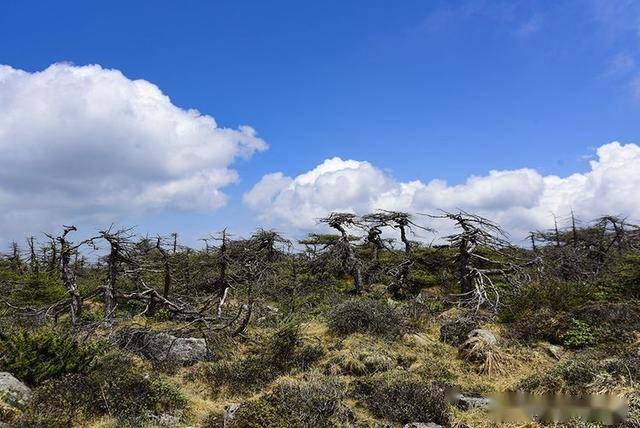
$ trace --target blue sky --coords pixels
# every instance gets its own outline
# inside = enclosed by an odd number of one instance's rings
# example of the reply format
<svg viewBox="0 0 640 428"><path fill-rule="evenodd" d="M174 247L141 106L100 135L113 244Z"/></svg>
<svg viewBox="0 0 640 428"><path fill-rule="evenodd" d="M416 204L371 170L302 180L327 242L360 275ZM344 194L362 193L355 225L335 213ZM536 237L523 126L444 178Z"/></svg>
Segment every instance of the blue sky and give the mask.
<svg viewBox="0 0 640 428"><path fill-rule="evenodd" d="M128 79L143 79L157 85L180 109L192 108L214 117L219 126L233 128L249 124L270 147L230 166L238 172L239 181L221 189L230 199L225 207L209 211L158 209L142 214L122 214L115 220L136 222L144 229L182 232L190 239L229 224L243 233L270 216L259 217L242 202L243 196L268 173L279 172L293 179L333 157L369 162L398 183L441 179L452 185L464 183L471 175L484 176L491 170L534 169L543 176L589 172L594 149L615 140L625 144L637 143L640 130L640 5L631 1L413 1L393 2L372 0L311 2L279 1L101 2L71 1L49 2L5 2L0 8L0 63L29 72L41 71L56 62L69 62L79 66L94 64L121 71Z"/></svg>

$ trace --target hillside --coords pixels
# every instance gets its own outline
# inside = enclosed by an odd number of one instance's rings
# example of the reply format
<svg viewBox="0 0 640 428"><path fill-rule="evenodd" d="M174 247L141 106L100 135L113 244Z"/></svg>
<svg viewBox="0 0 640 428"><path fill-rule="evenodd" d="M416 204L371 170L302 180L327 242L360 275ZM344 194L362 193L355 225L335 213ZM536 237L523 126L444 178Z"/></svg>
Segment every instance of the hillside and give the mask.
<svg viewBox="0 0 640 428"><path fill-rule="evenodd" d="M106 229L85 240L75 240L78 231L72 226L22 245L15 244L0 260L0 371L11 375L0 376L0 421L15 427L117 426L250 427L386 427L593 426L601 423L640 427L640 228L612 215L586 223L532 233L526 246L515 245L493 221L461 211L439 214L455 232L434 245L416 237L428 234L421 216L382 211L363 216L335 212L320 221L335 233L317 234L295 243L273 231L261 230L244 239L224 231L204 240L201 249L182 246L178 235L161 237L137 236L134 229ZM536 415L508 415L498 394L515 391L533 402L540 396ZM629 403L627 421L618 419L613 404L615 396ZM491 412L489 402L500 402L502 411Z"/></svg>

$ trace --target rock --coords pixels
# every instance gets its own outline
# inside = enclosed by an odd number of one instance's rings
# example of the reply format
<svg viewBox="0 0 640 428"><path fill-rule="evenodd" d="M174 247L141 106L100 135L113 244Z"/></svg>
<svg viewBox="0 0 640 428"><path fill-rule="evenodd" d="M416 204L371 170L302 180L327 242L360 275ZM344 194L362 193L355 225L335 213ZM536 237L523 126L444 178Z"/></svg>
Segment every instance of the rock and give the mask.
<svg viewBox="0 0 640 428"><path fill-rule="evenodd" d="M547 349L550 355L558 360L560 360L562 353L563 355L564 350L561 346L555 345L549 345Z"/></svg>
<svg viewBox="0 0 640 428"><path fill-rule="evenodd" d="M27 405L31 395L31 389L24 384L8 372L0 372L0 399L11 406L22 409Z"/></svg>
<svg viewBox="0 0 640 428"><path fill-rule="evenodd" d="M490 399L481 397L468 397L461 394L458 399L455 403L456 407L460 408L462 410L470 410L476 408L481 408L489 406L490 402Z"/></svg>
<svg viewBox="0 0 640 428"><path fill-rule="evenodd" d="M156 420L158 425L164 427L174 427L179 425L180 421L180 417L175 415L173 415L166 413L164 413L158 416L157 416Z"/></svg>
<svg viewBox="0 0 640 428"><path fill-rule="evenodd" d="M204 338L184 338L176 337L167 333L148 334L147 335L142 353L148 358L158 361L168 361L183 365L188 365L196 362L210 359L210 355Z"/></svg>
<svg viewBox="0 0 640 428"><path fill-rule="evenodd" d="M226 405L224 409L223 424L223 428L229 427L235 416L236 413L240 407L240 403L231 403L227 405Z"/></svg>
<svg viewBox="0 0 640 428"><path fill-rule="evenodd" d="M467 338L470 339L475 337L480 338L485 342L490 345L497 345L497 340L494 334L487 330L483 329L474 329L468 333Z"/></svg>
<svg viewBox="0 0 640 428"><path fill-rule="evenodd" d="M417 422L413 422L411 423L405 424L403 428L443 428L442 426L432 422L427 423Z"/></svg>

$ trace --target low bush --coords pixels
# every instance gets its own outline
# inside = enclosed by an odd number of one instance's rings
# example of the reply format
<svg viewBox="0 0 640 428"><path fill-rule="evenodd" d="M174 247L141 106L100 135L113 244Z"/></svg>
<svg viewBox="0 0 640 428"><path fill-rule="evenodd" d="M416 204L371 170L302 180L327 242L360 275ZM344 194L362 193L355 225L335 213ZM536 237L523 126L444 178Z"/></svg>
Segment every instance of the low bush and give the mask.
<svg viewBox="0 0 640 428"><path fill-rule="evenodd" d="M45 271L41 271L37 273L30 273L21 277L16 277L17 282L22 283L14 289L9 298L17 305L22 306L32 306L36 307L51 304L66 297L67 291L59 279L57 275Z"/></svg>
<svg viewBox="0 0 640 428"><path fill-rule="evenodd" d="M103 359L98 369L88 374L71 374L47 380L34 390L29 405L18 421L20 426L37 426L56 427L81 426L90 418L107 414L117 419L120 424L138 426L149 420L152 416L179 411L186 407L187 401L177 388L157 378L151 378L129 358L119 355L109 355Z"/></svg>
<svg viewBox="0 0 640 428"><path fill-rule="evenodd" d="M480 328L480 323L477 318L470 316L463 316L442 324L440 331L440 341L455 346L461 345L468 337L468 335L472 330Z"/></svg>
<svg viewBox="0 0 640 428"><path fill-rule="evenodd" d="M404 371L396 370L368 378L364 378L358 381L355 388L355 394L369 409L376 417L404 424L417 421L424 422L432 422L442 425L449 425L451 417L445 393L443 387L420 376Z"/></svg>
<svg viewBox="0 0 640 428"><path fill-rule="evenodd" d="M70 335L46 328L34 331L18 330L6 334L0 333L0 371L6 371L10 372L19 379L31 386L35 386L48 379L67 374L85 374L90 372L95 368L96 358L101 352L100 346L96 344L80 344Z"/></svg>
<svg viewBox="0 0 640 428"><path fill-rule="evenodd" d="M340 304L327 314L327 319L329 327L334 332L345 335L358 332L390 337L399 336L403 331L403 326L399 315L396 310L384 301L356 299L351 299Z"/></svg>
<svg viewBox="0 0 640 428"><path fill-rule="evenodd" d="M586 353L560 364L547 372L536 373L526 378L520 383L519 388L533 393L557 393L580 394L609 392L624 386L633 384L633 380L640 376L640 357L631 353L609 358L595 353Z"/></svg>
<svg viewBox="0 0 640 428"><path fill-rule="evenodd" d="M573 318L591 326L596 326L593 333L598 335L598 340L604 342L632 342L635 338L635 334L640 331L640 307L627 303L605 302L594 302L578 308L570 313Z"/></svg>
<svg viewBox="0 0 640 428"><path fill-rule="evenodd" d="M81 425L92 417L98 416L104 412L103 400L100 396L98 384L87 376L79 374L71 374L44 381L41 386L34 390L28 406L18 421L25 426L65 427Z"/></svg>
<svg viewBox="0 0 640 428"><path fill-rule="evenodd" d="M345 387L337 378L312 375L308 379L300 380L285 380L276 384L272 391L256 399L247 401L241 405L231 426L235 428L282 427L334 427L340 424L344 425L353 418L345 402Z"/></svg>
<svg viewBox="0 0 640 428"><path fill-rule="evenodd" d="M563 312L554 312L551 308L544 307L534 310L528 310L522 313L521 316L515 323L511 324L511 334L516 338L528 342L532 342L540 340L545 340L551 343L562 344L562 336L569 326L569 318L567 314Z"/></svg>
<svg viewBox="0 0 640 428"><path fill-rule="evenodd" d="M580 348L592 345L596 343L597 339L590 325L583 321L572 319L571 322L571 327L562 335L563 344L570 348Z"/></svg>
<svg viewBox="0 0 640 428"><path fill-rule="evenodd" d="M284 324L279 328L256 343L253 348L249 350L248 354L237 359L221 360L201 365L198 370L198 374L216 391L224 386L233 392L240 393L253 390L272 381L278 376L293 370L305 370L324 355L324 349L320 342L302 336L298 324L289 322Z"/></svg>
<svg viewBox="0 0 640 428"><path fill-rule="evenodd" d="M544 307L549 313L566 312L598 299L598 291L596 285L582 283L554 281L552 280L544 283L536 282L528 283L520 287L510 287L503 290L500 318L503 322L519 322L527 319L533 313Z"/></svg>
<svg viewBox="0 0 640 428"><path fill-rule="evenodd" d="M165 382L160 378L152 378L128 359L122 356L117 356L104 363L100 371L96 371L92 376L99 386L105 407L109 414L116 416L119 420L128 421L146 420L149 416L175 412L187 407L187 400L177 387Z"/></svg>

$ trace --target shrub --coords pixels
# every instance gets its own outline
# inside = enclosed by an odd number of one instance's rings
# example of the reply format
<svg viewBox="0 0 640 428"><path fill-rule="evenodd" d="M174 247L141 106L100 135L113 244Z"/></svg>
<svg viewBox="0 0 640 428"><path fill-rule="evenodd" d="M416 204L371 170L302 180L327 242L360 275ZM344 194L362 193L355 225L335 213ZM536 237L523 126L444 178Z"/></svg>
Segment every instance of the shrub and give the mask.
<svg viewBox="0 0 640 428"><path fill-rule="evenodd" d="M28 406L20 419L20 423L27 426L63 427L80 425L89 418L103 413L102 398L99 393L99 389L97 383L85 375L71 374L44 381L41 386L35 389Z"/></svg>
<svg viewBox="0 0 640 428"><path fill-rule="evenodd" d="M575 319L571 319L571 328L565 332L562 337L564 345L570 348L579 348L595 344L597 340L590 326L585 322Z"/></svg>
<svg viewBox="0 0 640 428"><path fill-rule="evenodd" d="M98 369L87 375L73 374L47 380L34 390L30 403L19 421L21 425L30 426L64 427L80 425L89 418L108 414L116 418L119 422L137 425L147 420L152 416L181 410L187 405L187 401L177 388L159 379L152 379L147 375L130 359L123 356L109 355Z"/></svg>
<svg viewBox="0 0 640 428"><path fill-rule="evenodd" d="M337 333L345 335L357 332L368 333L380 336L387 336L391 337L400 335L403 329L399 315L388 303L381 301L355 299L351 299L339 305L327 314L327 318L330 329Z"/></svg>
<svg viewBox="0 0 640 428"><path fill-rule="evenodd" d="M165 382L159 378L152 378L145 374L140 368L136 366L130 358L120 355L110 357L101 365L100 370L94 372L91 377L98 385L104 405L104 409L122 421L130 421L143 420L154 414L171 413L186 407L187 401L181 392L174 386Z"/></svg>
<svg viewBox="0 0 640 428"><path fill-rule="evenodd" d="M601 354L587 353L565 362L546 372L536 373L524 379L519 386L522 390L538 393L567 393L571 394L602 393L632 384L634 379L640 375L640 359L637 355L629 354L611 358L604 358Z"/></svg>
<svg viewBox="0 0 640 428"><path fill-rule="evenodd" d="M203 378L214 391L219 391L221 387L226 387L231 391L235 393L240 393L256 389L261 386L275 379L277 375L276 371L270 367L269 361L258 355L249 355L236 360L221 360L201 365L198 369L198 375Z"/></svg>
<svg viewBox="0 0 640 428"><path fill-rule="evenodd" d="M16 331L6 334L0 333L0 370L10 372L15 376L31 386L37 385L48 379L65 374L78 373L88 373L95 368L95 360L101 351L99 346L95 344L79 344L70 335L62 334L50 329L43 329L34 331Z"/></svg>
<svg viewBox="0 0 640 428"><path fill-rule="evenodd" d="M614 342L629 342L633 341L635 332L640 331L640 309L638 306L626 303L602 302L595 302L583 306L577 309L572 312L572 317L585 323L591 326L597 326L598 337L601 341Z"/></svg>
<svg viewBox="0 0 640 428"><path fill-rule="evenodd" d="M472 330L480 328L480 324L477 318L469 316L462 316L458 318L443 324L440 329L440 341L455 346L461 345L468 337L468 335Z"/></svg>
<svg viewBox="0 0 640 428"><path fill-rule="evenodd" d="M363 401L373 414L377 417L404 424L417 421L424 422L434 422L441 425L448 425L451 419L447 401L444 390L441 386L427 380L420 376L403 371L397 370L361 380L357 383L355 391L357 396Z"/></svg>
<svg viewBox="0 0 640 428"><path fill-rule="evenodd" d="M569 320L567 314L562 312L555 312L549 308L544 307L539 309L523 312L522 317L512 325L512 332L516 338L528 341L545 340L557 344L562 343L562 333L566 331Z"/></svg>
<svg viewBox="0 0 640 428"><path fill-rule="evenodd" d="M501 300L503 304L500 314L500 319L504 322L519 322L526 321L532 313L544 308L550 313L567 312L598 298L596 294L597 288L590 284L554 281L553 280L544 283L536 282L528 283L520 287L504 288Z"/></svg>
<svg viewBox="0 0 640 428"><path fill-rule="evenodd" d="M275 331L264 338L250 350L248 355L234 360L221 360L199 366L199 373L215 391L225 386L235 393L253 390L272 381L279 375L294 369L306 370L316 361L324 355L324 349L320 343L301 336L299 324L293 323L286 323Z"/></svg>
<svg viewBox="0 0 640 428"><path fill-rule="evenodd" d="M313 427L333 427L339 424L348 422L352 417L345 403L344 385L337 378L313 375L307 380L286 380L277 384L271 392L256 399L250 400L242 404L236 414L232 427L236 428L263 427L290 427L294 426Z"/></svg>
<svg viewBox="0 0 640 428"><path fill-rule="evenodd" d="M21 286L15 288L11 294L11 300L16 304L22 306L32 306L37 307L47 305L62 299L66 296L67 291L64 286L56 275L45 271L41 271L37 273L32 273L16 278L18 282L22 283Z"/></svg>

